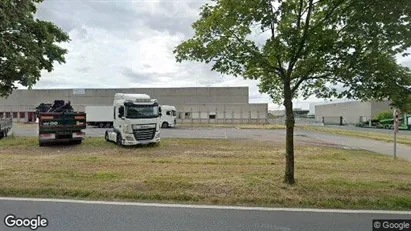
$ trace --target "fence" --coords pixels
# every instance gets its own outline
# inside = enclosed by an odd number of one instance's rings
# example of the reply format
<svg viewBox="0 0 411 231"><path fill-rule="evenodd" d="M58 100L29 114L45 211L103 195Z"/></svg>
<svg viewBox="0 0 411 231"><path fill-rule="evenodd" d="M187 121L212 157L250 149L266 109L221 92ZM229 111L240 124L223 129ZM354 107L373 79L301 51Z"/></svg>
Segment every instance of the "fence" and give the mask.
<svg viewBox="0 0 411 231"><path fill-rule="evenodd" d="M255 124L264 124L268 123L267 116L267 112L255 111L250 111L246 110L242 111L220 111L216 109L215 110L201 111L195 111L191 110L188 112L178 112L177 119L177 123L206 123L229 124L238 124L242 123Z"/></svg>

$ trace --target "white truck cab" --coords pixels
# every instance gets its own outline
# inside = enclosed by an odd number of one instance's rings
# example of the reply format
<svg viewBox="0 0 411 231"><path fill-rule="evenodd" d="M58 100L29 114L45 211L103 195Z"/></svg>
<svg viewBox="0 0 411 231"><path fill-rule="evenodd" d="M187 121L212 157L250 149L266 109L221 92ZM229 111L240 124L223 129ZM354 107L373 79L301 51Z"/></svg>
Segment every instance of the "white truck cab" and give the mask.
<svg viewBox="0 0 411 231"><path fill-rule="evenodd" d="M175 106L163 105L161 105L161 109L162 113L161 118L161 127L164 128L175 127L176 125L176 117L177 113L176 108Z"/></svg>
<svg viewBox="0 0 411 231"><path fill-rule="evenodd" d="M156 143L160 142L160 128L161 110L156 99L151 99L149 95L143 94L129 94L117 93L114 98L113 111L113 129L107 130L105 134L105 139L108 141L113 141L120 146L124 145L126 146L142 144Z"/></svg>

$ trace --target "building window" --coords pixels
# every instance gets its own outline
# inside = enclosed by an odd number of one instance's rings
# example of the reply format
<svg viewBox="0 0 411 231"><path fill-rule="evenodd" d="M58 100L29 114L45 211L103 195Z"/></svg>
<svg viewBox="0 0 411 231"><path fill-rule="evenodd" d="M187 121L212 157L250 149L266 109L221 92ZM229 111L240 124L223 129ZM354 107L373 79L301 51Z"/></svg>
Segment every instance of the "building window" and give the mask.
<svg viewBox="0 0 411 231"><path fill-rule="evenodd" d="M210 114L209 117L209 119L216 119L216 115L214 114Z"/></svg>
<svg viewBox="0 0 411 231"><path fill-rule="evenodd" d="M17 118L18 113L17 112L13 112L13 118Z"/></svg>
<svg viewBox="0 0 411 231"><path fill-rule="evenodd" d="M189 112L185 112L185 119L190 119L191 117L191 113Z"/></svg>
<svg viewBox="0 0 411 231"><path fill-rule="evenodd" d="M25 116L25 112L20 112L19 115L20 113L19 118L23 118L24 120Z"/></svg>
<svg viewBox="0 0 411 231"><path fill-rule="evenodd" d="M4 114L3 112L0 112L0 118L3 118Z"/></svg>
<svg viewBox="0 0 411 231"><path fill-rule="evenodd" d="M10 118L11 117L11 113L10 112L6 112L6 118Z"/></svg>

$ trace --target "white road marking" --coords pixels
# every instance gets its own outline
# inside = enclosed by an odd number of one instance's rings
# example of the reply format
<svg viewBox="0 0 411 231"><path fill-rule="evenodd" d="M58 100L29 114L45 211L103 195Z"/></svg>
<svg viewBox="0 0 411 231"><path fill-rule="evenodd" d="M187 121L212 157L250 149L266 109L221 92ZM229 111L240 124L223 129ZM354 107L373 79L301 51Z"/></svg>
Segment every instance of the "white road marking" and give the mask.
<svg viewBox="0 0 411 231"><path fill-rule="evenodd" d="M370 214L398 214L411 215L411 211L401 211L379 210L355 210L333 209L325 209L303 208L281 208L259 207L226 206L202 205L178 204L173 204L151 203L129 202L103 201L91 201L81 200L59 199L37 198L26 198L4 197L0 197L0 201L19 201L42 202L72 203L81 204L111 205L112 205L148 207L180 208L208 209L230 210L263 211L273 211L296 212L306 212L329 213L339 213Z"/></svg>

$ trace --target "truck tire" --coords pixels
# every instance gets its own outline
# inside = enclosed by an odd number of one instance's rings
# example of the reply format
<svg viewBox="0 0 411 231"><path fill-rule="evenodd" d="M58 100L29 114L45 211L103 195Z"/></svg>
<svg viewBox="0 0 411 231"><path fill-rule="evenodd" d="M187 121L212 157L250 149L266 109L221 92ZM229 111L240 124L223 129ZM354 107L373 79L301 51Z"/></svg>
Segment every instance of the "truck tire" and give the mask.
<svg viewBox="0 0 411 231"><path fill-rule="evenodd" d="M82 143L82 140L75 140L74 139L73 144L78 145Z"/></svg>
<svg viewBox="0 0 411 231"><path fill-rule="evenodd" d="M45 146L44 142L40 141L39 142L39 146L41 147Z"/></svg>
<svg viewBox="0 0 411 231"><path fill-rule="evenodd" d="M121 135L117 133L116 140L116 145L121 146L119 147L123 146L121 140Z"/></svg>
<svg viewBox="0 0 411 231"><path fill-rule="evenodd" d="M170 125L166 122L163 122L161 127L164 128L168 128L169 126Z"/></svg>
<svg viewBox="0 0 411 231"><path fill-rule="evenodd" d="M104 123L99 123L98 126L100 128L104 128Z"/></svg>

